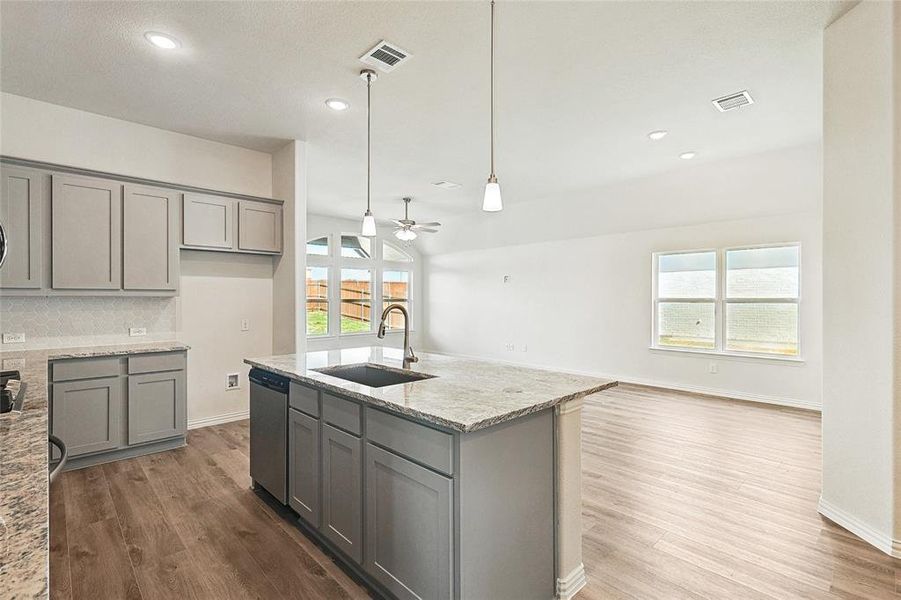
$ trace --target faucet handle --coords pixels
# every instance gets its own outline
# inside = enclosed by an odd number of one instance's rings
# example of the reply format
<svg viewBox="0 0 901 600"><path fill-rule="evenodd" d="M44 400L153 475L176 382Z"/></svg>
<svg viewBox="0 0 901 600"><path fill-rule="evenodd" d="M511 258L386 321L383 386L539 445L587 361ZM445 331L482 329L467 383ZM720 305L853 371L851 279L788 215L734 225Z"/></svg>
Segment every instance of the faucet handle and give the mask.
<svg viewBox="0 0 901 600"><path fill-rule="evenodd" d="M415 363L419 361L419 359L415 354L412 347L410 347L409 350L409 355L407 358L409 361Z"/></svg>

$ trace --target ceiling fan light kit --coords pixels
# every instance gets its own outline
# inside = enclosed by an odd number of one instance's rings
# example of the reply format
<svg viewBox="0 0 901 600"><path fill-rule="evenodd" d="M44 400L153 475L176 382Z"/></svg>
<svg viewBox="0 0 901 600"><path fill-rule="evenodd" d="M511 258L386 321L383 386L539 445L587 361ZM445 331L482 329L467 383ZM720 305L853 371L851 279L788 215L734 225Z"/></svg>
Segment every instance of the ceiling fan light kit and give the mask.
<svg viewBox="0 0 901 600"><path fill-rule="evenodd" d="M409 218L409 206L412 198L406 196L403 200L405 204L405 209L404 218L400 220L395 220L391 221L397 226L394 232L395 237L400 240L406 242L410 242L418 237L418 232L435 233L439 231L434 227L439 227L441 224L437 222L419 223Z"/></svg>

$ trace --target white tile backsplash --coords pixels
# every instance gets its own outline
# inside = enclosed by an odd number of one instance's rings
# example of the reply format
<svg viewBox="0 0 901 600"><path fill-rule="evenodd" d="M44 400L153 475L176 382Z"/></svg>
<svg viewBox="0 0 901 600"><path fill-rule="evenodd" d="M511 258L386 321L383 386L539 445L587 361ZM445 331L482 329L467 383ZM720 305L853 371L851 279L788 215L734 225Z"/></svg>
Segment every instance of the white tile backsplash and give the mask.
<svg viewBox="0 0 901 600"><path fill-rule="evenodd" d="M175 338L177 326L177 311L176 298L136 297L0 297L0 333L25 333L26 339L25 344L3 344L0 350L8 350L161 340ZM148 335L137 338L129 338L128 333L130 327L146 328Z"/></svg>

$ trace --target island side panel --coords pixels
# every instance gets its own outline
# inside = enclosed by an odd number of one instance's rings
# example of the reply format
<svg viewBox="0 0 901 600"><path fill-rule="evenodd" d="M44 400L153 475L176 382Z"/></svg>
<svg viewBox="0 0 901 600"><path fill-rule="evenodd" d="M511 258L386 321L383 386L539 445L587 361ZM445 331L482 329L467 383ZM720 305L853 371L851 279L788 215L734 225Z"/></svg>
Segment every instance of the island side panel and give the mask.
<svg viewBox="0 0 901 600"><path fill-rule="evenodd" d="M475 432L459 434L458 573L457 597L465 600L490 599L532 599L549 600L555 593L555 517L554 513L555 477L554 416L552 408L529 416Z"/></svg>
<svg viewBox="0 0 901 600"><path fill-rule="evenodd" d="M557 515L556 546L556 599L561 600L568 600L577 594L587 583L582 557L581 446L581 417L583 402L581 398L560 404L556 408L556 471Z"/></svg>

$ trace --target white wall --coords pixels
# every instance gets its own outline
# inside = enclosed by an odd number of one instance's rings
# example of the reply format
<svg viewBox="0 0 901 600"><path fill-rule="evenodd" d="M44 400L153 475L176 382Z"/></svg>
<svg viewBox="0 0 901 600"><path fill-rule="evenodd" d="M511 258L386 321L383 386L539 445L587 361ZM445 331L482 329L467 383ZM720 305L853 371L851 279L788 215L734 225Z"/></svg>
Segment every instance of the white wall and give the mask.
<svg viewBox="0 0 901 600"><path fill-rule="evenodd" d="M821 509L826 515L887 550L891 548L891 538L901 539L901 529L893 513L897 468L893 463L898 427L896 412L898 353L896 266L899 262L897 218L899 169L895 147L901 137L895 128L899 114L898 95L893 86L901 71L893 59L901 48L901 37L898 33L898 7L892 3L862 2L826 30L824 49L824 303L823 487Z"/></svg>
<svg viewBox="0 0 901 600"><path fill-rule="evenodd" d="M2 92L0 96L0 154L77 167L237 193L269 197L271 193L271 155L57 105L47 103Z"/></svg>
<svg viewBox="0 0 901 600"><path fill-rule="evenodd" d="M306 143L295 139L273 155L272 183L274 197L284 200L283 221L283 251L281 256L274 258L273 281L273 354L301 353L305 351L305 336L300 333L305 331L305 312L296 310L296 306L305 306L305 287L302 282L305 269L305 253L296 254L296 239L306 240L306 204L307 200Z"/></svg>
<svg viewBox="0 0 901 600"><path fill-rule="evenodd" d="M819 407L821 391L821 270L820 225L818 213L798 213L789 215L562 240L430 256L426 258L427 347L434 351L462 354L613 377L617 379L809 407ZM802 242L802 290L801 328L803 363L743 358L725 358L650 349L652 319L652 252L792 241ZM711 361L719 366L716 374L707 373ZM504 348L507 343L515 344L512 353Z"/></svg>
<svg viewBox="0 0 901 600"><path fill-rule="evenodd" d="M271 155L2 93L0 97L0 154L212 189L261 196L271 196L273 180ZM271 257L226 255L183 250L181 289L177 302L177 337L192 347L188 361L188 386L189 422L196 424L247 412L247 391L225 392L226 373L244 371L240 359L249 356L269 355L272 351L273 261ZM250 319L250 332L240 332L240 320Z"/></svg>

